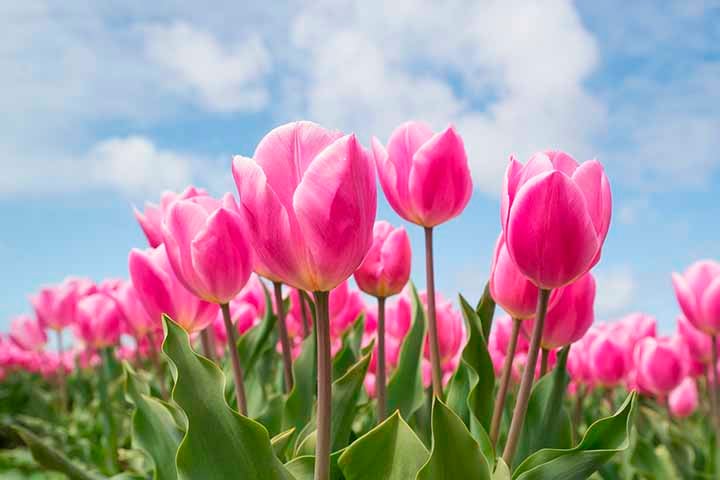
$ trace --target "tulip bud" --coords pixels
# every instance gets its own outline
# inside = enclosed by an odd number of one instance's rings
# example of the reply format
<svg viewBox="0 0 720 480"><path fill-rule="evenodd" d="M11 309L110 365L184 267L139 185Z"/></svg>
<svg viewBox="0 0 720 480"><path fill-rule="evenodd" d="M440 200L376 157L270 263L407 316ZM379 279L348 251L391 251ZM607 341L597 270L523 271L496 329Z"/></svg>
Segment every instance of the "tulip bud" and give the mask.
<svg viewBox="0 0 720 480"><path fill-rule="evenodd" d="M393 228L387 221L377 221L373 229L373 242L367 255L358 269L354 272L354 277L359 288L365 293L378 297L387 297L399 293L405 286L410 276L411 260L411 252L410 241L406 231L403 227Z"/></svg>
<svg viewBox="0 0 720 480"><path fill-rule="evenodd" d="M80 300L77 305L77 322L74 326L75 334L89 346L98 349L114 345L119 339L123 323L123 315L116 301L106 293L94 293Z"/></svg>
<svg viewBox="0 0 720 480"><path fill-rule="evenodd" d="M43 350L48 340L47 335L44 328L37 319L26 315L17 316L11 323L10 328L10 339L21 348L30 351L39 351Z"/></svg>
<svg viewBox="0 0 720 480"><path fill-rule="evenodd" d="M720 335L720 263L709 260L704 260L695 263L689 267L685 274L673 273L672 280L677 298L683 312L691 324L708 335Z"/></svg>
<svg viewBox="0 0 720 480"><path fill-rule="evenodd" d="M134 214L144 233L148 241L149 247L156 247L163 243L162 226L163 219L171 205L176 201L186 199L207 195L207 191L191 186L179 194L168 191L164 192L161 197L160 205L151 204L146 202L144 212L139 211L136 207L134 210Z"/></svg>
<svg viewBox="0 0 720 480"><path fill-rule="evenodd" d="M497 241L490 274L489 287L493 300L515 319L526 319L532 317L536 312L538 300L538 287L522 274L509 254L502 233Z"/></svg>
<svg viewBox="0 0 720 480"><path fill-rule="evenodd" d="M639 389L658 395L666 395L678 386L686 374L686 365L677 347L670 338L648 338L642 340L636 345L634 353L635 380Z"/></svg>
<svg viewBox="0 0 720 480"><path fill-rule="evenodd" d="M683 380L681 384L670 393L668 400L670 411L674 416L681 418L687 417L694 413L698 406L698 392L696 383L694 379L688 377Z"/></svg>

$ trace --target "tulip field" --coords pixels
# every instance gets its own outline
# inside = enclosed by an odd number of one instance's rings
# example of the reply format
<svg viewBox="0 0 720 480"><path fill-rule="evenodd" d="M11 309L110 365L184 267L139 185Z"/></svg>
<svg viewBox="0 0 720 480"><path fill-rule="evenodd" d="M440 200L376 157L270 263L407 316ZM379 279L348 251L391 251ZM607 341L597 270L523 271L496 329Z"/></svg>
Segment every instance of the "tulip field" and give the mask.
<svg viewBox="0 0 720 480"><path fill-rule="evenodd" d="M682 273L667 273L682 313L671 335L659 333L655 318L638 311L607 322L595 318L596 283L592 270L601 260L612 217L612 183L599 160L579 162L563 151L541 151L522 161L511 156L505 173L489 280L480 299L439 294L448 290L438 283L434 234L464 211L474 189L463 139L452 126L440 132L414 120L398 126L385 145L376 138L366 147L354 136L304 121L282 125L265 134L251 157L235 156L228 171L237 189L218 198L193 185L180 193L166 192L134 214L149 243L128 252L127 278L90 279L75 277L30 292L29 315L14 318L8 331L0 333L0 479L307 480L365 480L720 479L720 408L719 403L720 263L702 259ZM376 217L379 194L409 226L403 227ZM425 250L412 251L407 228L422 229ZM410 270L413 257L426 259L424 276Z"/></svg>

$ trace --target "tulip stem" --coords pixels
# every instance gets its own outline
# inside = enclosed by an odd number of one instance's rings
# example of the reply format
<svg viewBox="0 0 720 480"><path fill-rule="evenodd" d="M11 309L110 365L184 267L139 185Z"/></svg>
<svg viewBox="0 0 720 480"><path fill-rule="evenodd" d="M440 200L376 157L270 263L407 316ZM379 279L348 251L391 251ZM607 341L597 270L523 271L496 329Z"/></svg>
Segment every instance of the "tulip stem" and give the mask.
<svg viewBox="0 0 720 480"><path fill-rule="evenodd" d="M585 387L581 384L577 385L576 393L575 406L573 414L573 420L575 437L574 443L576 443L580 437L580 433L582 417L583 406L585 397Z"/></svg>
<svg viewBox="0 0 720 480"><path fill-rule="evenodd" d="M547 310L550 293L550 289L540 289L538 297L538 305L529 348L526 365L524 369L521 382L503 455L503 459L508 466L512 466L526 414L530 395L532 388L538 356Z"/></svg>
<svg viewBox="0 0 720 480"><path fill-rule="evenodd" d="M549 350L544 348L541 348L541 356L540 373L540 377L544 377L548 370Z"/></svg>
<svg viewBox="0 0 720 480"><path fill-rule="evenodd" d="M237 339L235 327L233 326L228 303L224 303L220 305L228 338L228 347L230 354L233 373L235 385L237 409L242 415L247 416L247 407L242 368L240 364L239 355L237 349Z"/></svg>
<svg viewBox="0 0 720 480"><path fill-rule="evenodd" d="M377 408L378 424L385 420L387 414L386 395L386 368L385 329L385 297L377 297L378 307L378 323L377 327L378 345L378 352L376 378Z"/></svg>
<svg viewBox="0 0 720 480"><path fill-rule="evenodd" d="M310 334L310 326L306 304L303 290L297 289L298 296L303 328L303 338L307 338Z"/></svg>
<svg viewBox="0 0 720 480"><path fill-rule="evenodd" d="M314 476L315 480L329 480L331 417L331 362L329 312L329 292L319 292L314 292L316 308L317 361L318 373L317 400L317 421L316 452Z"/></svg>
<svg viewBox="0 0 720 480"><path fill-rule="evenodd" d="M433 392L435 396L442 398L442 377L436 319L435 293L434 276L433 243L433 227L425 227L426 273L427 304L428 322L428 333L430 346L430 350Z"/></svg>
<svg viewBox="0 0 720 480"><path fill-rule="evenodd" d="M215 362L215 358L213 346L213 342L210 336L209 326L200 332L201 341L205 357L214 362Z"/></svg>
<svg viewBox="0 0 720 480"><path fill-rule="evenodd" d="M284 368L285 388L286 393L291 391L293 387L292 355L286 322L286 315L282 293L282 283L278 282L273 282L275 300L277 312L278 328L282 351L283 363Z"/></svg>
<svg viewBox="0 0 720 480"><path fill-rule="evenodd" d="M511 376L513 361L518 341L521 320L516 318L512 318L512 328L510 340L504 360L502 369L500 383L495 403L491 423L490 438L494 448L497 444L501 422L503 414L504 407Z"/></svg>
<svg viewBox="0 0 720 480"><path fill-rule="evenodd" d="M110 348L104 348L100 351L102 359L102 373L99 380L99 393L105 421L105 437L107 442L108 456L107 460L109 464L108 466L110 473L114 474L120 470L119 466L117 446L117 433L112 411L112 407L108 391L108 387L112 380L112 374L110 366L111 358L111 352Z"/></svg>
<svg viewBox="0 0 720 480"><path fill-rule="evenodd" d="M66 413L67 407L67 388L66 377L63 358L64 354L62 331L60 328L56 333L58 361L57 376L57 380L59 384L59 391L60 413Z"/></svg>
<svg viewBox="0 0 720 480"><path fill-rule="evenodd" d="M711 407L713 410L713 416L715 421L716 439L716 445L720 443L720 405L718 405L718 387L719 383L717 370L718 368L718 340L716 335L711 335L711 363L709 367L710 374L708 377L709 382L708 389L710 390L711 402Z"/></svg>

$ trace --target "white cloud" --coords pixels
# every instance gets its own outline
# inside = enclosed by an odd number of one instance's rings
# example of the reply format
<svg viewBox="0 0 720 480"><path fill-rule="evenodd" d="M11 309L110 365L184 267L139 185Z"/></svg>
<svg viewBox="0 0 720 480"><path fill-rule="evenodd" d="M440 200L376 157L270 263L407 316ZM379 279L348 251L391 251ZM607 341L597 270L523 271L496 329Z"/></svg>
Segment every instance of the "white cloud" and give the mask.
<svg viewBox="0 0 720 480"><path fill-rule="evenodd" d="M161 24L151 25L144 28L145 51L149 60L163 68L168 85L182 95L191 95L202 106L208 110L224 112L237 111L255 111L264 108L269 100L269 93L265 83L265 76L270 70L270 54L261 38L257 35L250 35L245 41L229 45L222 44L212 33L197 28L185 22L178 21L170 24Z"/></svg>
<svg viewBox="0 0 720 480"><path fill-rule="evenodd" d="M637 289L635 274L628 265L610 267L610 268L598 271L595 275L597 284L595 307L599 317L605 317L611 315L621 314L631 306Z"/></svg>

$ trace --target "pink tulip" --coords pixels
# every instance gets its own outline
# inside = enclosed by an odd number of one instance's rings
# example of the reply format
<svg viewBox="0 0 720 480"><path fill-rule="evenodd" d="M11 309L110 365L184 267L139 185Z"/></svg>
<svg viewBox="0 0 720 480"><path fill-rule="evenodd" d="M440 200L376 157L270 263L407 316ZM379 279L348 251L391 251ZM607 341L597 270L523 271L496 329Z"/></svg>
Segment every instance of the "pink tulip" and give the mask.
<svg viewBox="0 0 720 480"><path fill-rule="evenodd" d="M26 315L17 316L11 323L10 330L10 339L21 348L30 351L39 351L43 350L48 340L47 335L44 328L37 319Z"/></svg>
<svg viewBox="0 0 720 480"><path fill-rule="evenodd" d="M508 349L511 340L512 326L512 318L508 315L501 315L493 321L492 331L491 329L488 341L488 347L490 351L494 350L500 354L505 355ZM516 349L516 353L527 352L529 345L527 338L519 334Z"/></svg>
<svg viewBox="0 0 720 480"><path fill-rule="evenodd" d="M339 339L353 324L364 311L365 305L361 295L358 291L350 289L350 285L348 281L344 281L331 291L329 298L330 324L330 332L332 337Z"/></svg>
<svg viewBox="0 0 720 480"><path fill-rule="evenodd" d="M233 174L240 197L240 209L248 228L250 241L257 255L256 271L269 279L311 292L331 290L348 278L360 265L372 243L372 232L376 209L376 189L373 169L367 154L353 135L342 136L339 132L330 131L310 122L295 122L278 127L265 136L258 146L252 159L238 156L233 159Z"/></svg>
<svg viewBox="0 0 720 480"><path fill-rule="evenodd" d="M190 186L180 194L168 191L164 192L161 197L160 205L155 205L151 203L146 203L144 213L135 208L134 211L135 216L147 238L148 242L151 247L156 247L163 243L163 238L161 226L163 218L170 207L175 201L207 195L205 190Z"/></svg>
<svg viewBox="0 0 720 480"><path fill-rule="evenodd" d="M684 315L677 316L677 333L679 337L683 339L688 349L689 353L694 359L702 364L706 365L710 364L712 355L712 337L694 327ZM720 348L720 340L718 344Z"/></svg>
<svg viewBox="0 0 720 480"><path fill-rule="evenodd" d="M538 301L538 287L531 282L522 274L509 254L502 233L497 241L490 274L489 287L493 300L515 319L526 319L535 315Z"/></svg>
<svg viewBox="0 0 720 480"><path fill-rule="evenodd" d="M682 383L669 394L668 402L670 410L673 416L681 418L684 418L689 416L696 411L699 402L698 399L698 392L696 383L693 379L688 377L683 380Z"/></svg>
<svg viewBox="0 0 720 480"><path fill-rule="evenodd" d="M41 289L37 295L31 297L31 302L33 306L37 317L40 323L50 329L58 331L69 325L74 321L76 298L76 291L73 285L61 284L54 287L48 287Z"/></svg>
<svg viewBox="0 0 720 480"><path fill-rule="evenodd" d="M367 255L358 269L354 272L354 277L358 286L363 292L378 297L386 297L400 293L409 279L411 266L411 252L410 241L406 231L403 227L394 228L387 221L377 221L373 229L373 243Z"/></svg>
<svg viewBox="0 0 720 480"><path fill-rule="evenodd" d="M448 221L462 213L472 194L472 181L464 145L461 137L452 126L435 135L427 124L416 122L408 122L399 126L391 135L386 149L376 137L372 141L372 149L381 185L391 207L405 220L426 227L433 227Z"/></svg>
<svg viewBox="0 0 720 480"><path fill-rule="evenodd" d="M501 200L501 222L509 254L521 272L540 288L552 289L564 286L578 279L599 261L602 246L609 229L611 213L611 192L609 182L600 163L594 159L579 165L573 158L562 152L549 151L533 155L525 166L521 164L512 156L506 173Z"/></svg>
<svg viewBox="0 0 720 480"><path fill-rule="evenodd" d="M141 339L149 334L161 334L162 326L158 319L150 316L144 306L133 284L129 281L125 281L116 289L112 296L117 301L124 316L125 322L126 332L132 335L137 339Z"/></svg>
<svg viewBox="0 0 720 480"><path fill-rule="evenodd" d="M77 322L74 326L74 330L77 337L90 346L98 349L111 346L117 343L120 336L124 317L117 302L109 295L102 293L94 293L80 300L77 306Z"/></svg>
<svg viewBox="0 0 720 480"><path fill-rule="evenodd" d="M626 373L625 354L623 346L616 341L610 333L604 332L594 339L589 346L588 359L588 363L593 380L598 384L607 387L613 387L621 382Z"/></svg>
<svg viewBox="0 0 720 480"><path fill-rule="evenodd" d="M596 285L592 274L587 273L576 281L556 293L557 297L553 306L548 310L545 321L541 343L542 349L553 350L574 343L584 336L594 321L594 304ZM534 319L523 321L522 326L528 337L532 330Z"/></svg>
<svg viewBox="0 0 720 480"><path fill-rule="evenodd" d="M656 338L648 337L642 340L636 345L634 354L635 380L638 387L642 390L658 395L666 395L678 386L686 375L686 366L676 344L668 337Z"/></svg>
<svg viewBox="0 0 720 480"><path fill-rule="evenodd" d="M672 280L677 298L683 312L689 321L698 329L709 335L720 335L720 263L710 260L703 260L695 263L688 268L684 275L673 273Z"/></svg>
<svg viewBox="0 0 720 480"><path fill-rule="evenodd" d="M164 244L158 247L144 250L133 249L129 256L129 266L130 276L137 293L149 316L160 323L163 312L189 332L194 332L202 330L210 324L217 315L218 305L201 300L184 287L175 274L168 259Z"/></svg>

